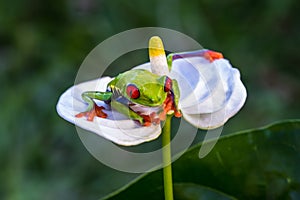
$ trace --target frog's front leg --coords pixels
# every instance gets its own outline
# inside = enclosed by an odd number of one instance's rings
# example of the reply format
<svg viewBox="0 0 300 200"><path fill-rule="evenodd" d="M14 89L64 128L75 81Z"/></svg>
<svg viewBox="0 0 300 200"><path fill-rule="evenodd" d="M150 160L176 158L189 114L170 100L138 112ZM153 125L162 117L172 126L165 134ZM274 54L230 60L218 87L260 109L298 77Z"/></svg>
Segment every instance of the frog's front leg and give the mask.
<svg viewBox="0 0 300 200"><path fill-rule="evenodd" d="M172 82L173 85L172 86L173 103L175 104L174 107L174 113L175 117L181 117L182 115L179 109L179 102L180 92L177 80L173 79Z"/></svg>
<svg viewBox="0 0 300 200"><path fill-rule="evenodd" d="M113 99L111 101L111 107L120 113L124 114L124 115L133 120L134 120L138 121L141 125L145 126L149 126L151 125L151 121L146 121L145 118L140 115L129 108L129 105L126 105L119 102Z"/></svg>
<svg viewBox="0 0 300 200"><path fill-rule="evenodd" d="M215 61L214 60L223 58L223 57L222 53L221 53L214 51L206 49L202 49L200 50L188 52L174 53L169 54L167 57L167 61L169 69L170 70L171 70L172 64L173 61L177 59L187 58L196 57L201 57L205 58L211 62Z"/></svg>
<svg viewBox="0 0 300 200"><path fill-rule="evenodd" d="M111 99L112 93L110 92L91 91L88 91L83 93L82 94L82 98L87 104L88 102L88 107L86 111L84 112L78 113L78 114L74 116L78 118L85 116L86 116L88 121L93 121L94 117L97 116L102 118L106 118L107 116L107 114L102 111L104 108L103 106L99 106L95 103L93 99L95 99L103 101L108 101Z"/></svg>
<svg viewBox="0 0 300 200"><path fill-rule="evenodd" d="M180 93L178 83L174 78L171 82L171 90L168 92L166 100L164 102L163 106L163 110L160 114L160 120L164 121L166 119L166 115L169 114L174 113L175 117L180 117L182 116L181 112L179 108L179 101ZM169 80L171 80L170 78Z"/></svg>

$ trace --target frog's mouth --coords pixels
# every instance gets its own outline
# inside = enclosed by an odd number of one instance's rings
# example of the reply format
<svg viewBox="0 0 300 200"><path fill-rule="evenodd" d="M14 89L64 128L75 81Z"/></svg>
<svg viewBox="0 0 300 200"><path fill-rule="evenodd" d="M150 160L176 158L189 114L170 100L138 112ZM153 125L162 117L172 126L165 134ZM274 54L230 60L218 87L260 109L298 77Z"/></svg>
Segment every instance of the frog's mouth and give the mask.
<svg viewBox="0 0 300 200"><path fill-rule="evenodd" d="M154 106L156 107L144 106L145 105L130 103L132 104L129 104L130 109L139 114L144 115L150 115L152 113L158 113L162 111L163 110L163 106Z"/></svg>
<svg viewBox="0 0 300 200"><path fill-rule="evenodd" d="M163 106L153 106L155 107L146 106L138 104L132 103L133 104L129 104L129 108L142 117L143 117L144 121L144 126L148 126L152 124L157 125L155 124L159 124L161 120L160 115L161 114L163 110Z"/></svg>

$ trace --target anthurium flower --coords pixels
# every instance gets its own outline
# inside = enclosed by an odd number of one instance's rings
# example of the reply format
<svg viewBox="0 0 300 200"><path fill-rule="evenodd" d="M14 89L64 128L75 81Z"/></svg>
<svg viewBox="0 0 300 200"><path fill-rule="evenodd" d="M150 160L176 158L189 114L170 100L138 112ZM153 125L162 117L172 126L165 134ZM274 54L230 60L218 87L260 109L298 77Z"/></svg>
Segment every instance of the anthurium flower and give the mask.
<svg viewBox="0 0 300 200"><path fill-rule="evenodd" d="M126 146L135 145L156 139L161 134L161 127L160 123L162 110L168 113L174 113L178 118L182 115L184 119L196 127L203 129L209 129L216 128L223 125L226 121L240 110L244 103L247 95L246 90L240 79L240 74L238 70L232 67L228 60L224 59L222 54L208 50L202 50L190 52L170 54L166 59L162 43L155 37L150 42L149 48L150 62L133 68L132 70L144 69L159 76L163 77L165 90L169 94L161 106L151 105L142 105L128 101L128 97L135 98L139 98L141 92L133 85L126 85L125 93L118 96L118 101L114 102L102 101L94 100L96 109L88 112L84 112L87 108L87 103L83 100L81 95L87 91L99 91L99 93L88 96L102 95L101 99L111 99L111 96L104 96L112 93L104 93L115 88L115 84L110 85L112 80L117 80L116 78L104 77L75 85L68 89L60 98L57 105L57 110L60 116L70 122L77 126L95 133L115 143ZM142 120L147 121L144 124L138 123L130 118L137 115L143 116ZM118 104L122 103L122 108L117 110L110 107L110 104ZM178 95L174 95L175 91L171 91L170 87L178 84ZM176 96L179 96L178 105L176 105ZM131 114L124 115L124 109ZM122 93L118 89L118 93Z"/></svg>

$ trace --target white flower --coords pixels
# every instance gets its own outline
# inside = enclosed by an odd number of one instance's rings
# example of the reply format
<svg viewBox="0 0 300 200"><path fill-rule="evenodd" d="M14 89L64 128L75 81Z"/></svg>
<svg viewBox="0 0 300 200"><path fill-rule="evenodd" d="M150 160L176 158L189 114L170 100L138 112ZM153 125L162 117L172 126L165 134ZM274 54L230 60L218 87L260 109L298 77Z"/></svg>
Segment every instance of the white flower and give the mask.
<svg viewBox="0 0 300 200"><path fill-rule="evenodd" d="M246 90L240 79L240 74L238 70L232 67L228 60L222 58L214 60L213 62L201 57L194 57L192 58L178 59L172 62L172 69L168 76L178 81L180 92L180 96L179 107L183 115L183 118L196 127L203 129L209 129L216 128L223 125L226 121L240 110L246 99ZM81 94L85 91L106 91L106 85L112 78L108 77L104 77L98 79L82 83L69 88L60 98L57 105L57 111L61 117L77 126L95 133L118 144L128 146L138 144L156 139L161 134L161 129L160 125L142 126L115 111L109 109L105 103L101 101L96 101L99 106L104 106L108 117L104 118L95 117L94 121L87 121L86 118L76 118L75 115L85 110L87 105L81 98ZM136 67L151 70L150 63L146 63Z"/></svg>

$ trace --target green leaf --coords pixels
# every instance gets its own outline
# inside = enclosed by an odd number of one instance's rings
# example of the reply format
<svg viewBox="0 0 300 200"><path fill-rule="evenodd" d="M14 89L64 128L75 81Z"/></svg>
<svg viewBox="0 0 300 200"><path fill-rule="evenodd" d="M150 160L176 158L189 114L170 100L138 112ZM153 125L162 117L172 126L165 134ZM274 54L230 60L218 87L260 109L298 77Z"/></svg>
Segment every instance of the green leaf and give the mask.
<svg viewBox="0 0 300 200"><path fill-rule="evenodd" d="M203 159L199 159L198 155L201 144L190 149L179 159L173 163L173 169L174 191L175 199L209 199L209 195L221 195L220 199L229 198L233 197L239 199L300 199L300 172L298 169L300 165L300 120L291 120L274 124L267 127L237 133L225 136L219 139L212 151ZM162 172L160 170L142 176L120 190L115 192L109 199L163 199ZM212 197L210 199L218 199Z"/></svg>
<svg viewBox="0 0 300 200"><path fill-rule="evenodd" d="M174 186L174 190L175 198L178 200L193 200L197 199L206 200L216 199L221 200L232 200L236 198L231 197L213 189L205 187L191 183L175 183Z"/></svg>

